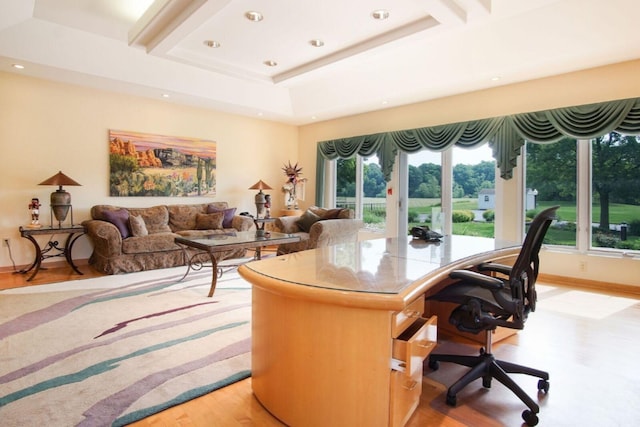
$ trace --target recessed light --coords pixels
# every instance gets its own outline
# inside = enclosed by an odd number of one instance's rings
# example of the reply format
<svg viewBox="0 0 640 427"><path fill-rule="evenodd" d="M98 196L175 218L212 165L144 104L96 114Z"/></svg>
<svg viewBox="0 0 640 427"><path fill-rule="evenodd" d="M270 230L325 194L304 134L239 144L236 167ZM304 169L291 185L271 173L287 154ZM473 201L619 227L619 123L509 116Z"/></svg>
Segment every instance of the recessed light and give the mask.
<svg viewBox="0 0 640 427"><path fill-rule="evenodd" d="M389 11L384 9L377 9L379 10L374 10L371 15L372 15L373 18L377 20L384 20L388 18L389 16Z"/></svg>
<svg viewBox="0 0 640 427"><path fill-rule="evenodd" d="M165 93L164 92L161 96L164 98L169 98L170 96L169 94Z"/></svg>
<svg viewBox="0 0 640 427"><path fill-rule="evenodd" d="M262 20L263 20L263 16L260 12L254 11L249 11L245 13L245 17L249 20L254 22L258 22Z"/></svg>
<svg viewBox="0 0 640 427"><path fill-rule="evenodd" d="M500 76L495 76L491 78L492 79L490 80L495 82L500 80Z"/></svg>
<svg viewBox="0 0 640 427"><path fill-rule="evenodd" d="M315 47L320 47L324 46L324 42L322 40L318 39L313 39L309 41L310 44Z"/></svg>
<svg viewBox="0 0 640 427"><path fill-rule="evenodd" d="M388 100L384 100L380 103L382 103L382 105L387 105L388 104Z"/></svg>
<svg viewBox="0 0 640 427"><path fill-rule="evenodd" d="M313 115L315 116L311 116L312 121L313 120L317 120L317 116Z"/></svg>
<svg viewBox="0 0 640 427"><path fill-rule="evenodd" d="M12 64L12 67L18 69L24 69L25 67L23 65L19 64Z"/></svg>
<svg viewBox="0 0 640 427"><path fill-rule="evenodd" d="M218 48L222 45L218 42L213 40L206 40L202 43L206 46L210 48Z"/></svg>
<svg viewBox="0 0 640 427"><path fill-rule="evenodd" d="M274 67L278 65L279 64L275 61L271 60L267 60L263 62L265 63L264 64L270 67Z"/></svg>

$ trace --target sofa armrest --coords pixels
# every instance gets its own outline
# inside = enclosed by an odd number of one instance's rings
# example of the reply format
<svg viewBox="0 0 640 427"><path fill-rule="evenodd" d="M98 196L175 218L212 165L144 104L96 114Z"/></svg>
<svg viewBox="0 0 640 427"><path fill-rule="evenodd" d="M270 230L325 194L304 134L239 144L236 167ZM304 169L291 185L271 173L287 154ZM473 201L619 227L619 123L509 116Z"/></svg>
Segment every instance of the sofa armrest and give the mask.
<svg viewBox="0 0 640 427"><path fill-rule="evenodd" d="M94 246L94 251L99 254L107 258L122 255L122 237L117 227L110 222L99 220L87 220L82 222L85 232L92 242Z"/></svg>
<svg viewBox="0 0 640 427"><path fill-rule="evenodd" d="M309 231L309 248L315 248L328 246L340 243L352 242L356 242L358 237L358 232L363 226L363 221L355 219L331 219L318 221L312 225Z"/></svg>
<svg viewBox="0 0 640 427"><path fill-rule="evenodd" d="M301 217L295 216L284 216L282 217L277 217L274 224L276 229L276 231L289 234L298 233L302 231L296 223Z"/></svg>
<svg viewBox="0 0 640 427"><path fill-rule="evenodd" d="M232 227L238 231L245 231L250 230L254 226L254 222L252 218L247 216L241 215L235 215L232 220Z"/></svg>

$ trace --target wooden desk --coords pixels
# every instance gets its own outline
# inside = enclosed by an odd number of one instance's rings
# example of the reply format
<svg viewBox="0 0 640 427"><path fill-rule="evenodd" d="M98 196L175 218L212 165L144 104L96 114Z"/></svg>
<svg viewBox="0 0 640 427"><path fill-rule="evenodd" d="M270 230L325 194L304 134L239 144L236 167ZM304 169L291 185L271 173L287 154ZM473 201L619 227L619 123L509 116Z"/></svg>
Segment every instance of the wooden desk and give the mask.
<svg viewBox="0 0 640 427"><path fill-rule="evenodd" d="M480 262L511 257L520 247L497 249L493 239L454 236L439 244L412 242L410 238L370 240L315 249L250 263L239 268L240 274L253 284L252 341L252 386L255 395L265 408L288 426L371 426L404 425L418 405L422 384L422 362L436 344L436 318L423 318L424 294L448 277L450 270L469 267Z"/></svg>

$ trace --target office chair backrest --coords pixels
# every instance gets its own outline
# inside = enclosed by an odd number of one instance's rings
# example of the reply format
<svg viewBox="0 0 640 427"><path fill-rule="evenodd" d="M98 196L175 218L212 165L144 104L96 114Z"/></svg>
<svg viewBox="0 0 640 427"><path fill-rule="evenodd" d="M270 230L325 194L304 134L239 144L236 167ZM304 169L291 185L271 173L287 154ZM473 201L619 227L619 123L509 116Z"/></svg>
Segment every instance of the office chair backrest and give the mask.
<svg viewBox="0 0 640 427"><path fill-rule="evenodd" d="M522 305L521 310L517 310L514 320L517 323L524 323L530 311L535 311L535 307L537 296L535 288L535 283L538 275L539 265L539 252L548 229L555 217L556 211L560 206L555 206L544 210L537 215L532 221L524 241L519 255L511 270L509 277L509 283L513 299L520 302Z"/></svg>

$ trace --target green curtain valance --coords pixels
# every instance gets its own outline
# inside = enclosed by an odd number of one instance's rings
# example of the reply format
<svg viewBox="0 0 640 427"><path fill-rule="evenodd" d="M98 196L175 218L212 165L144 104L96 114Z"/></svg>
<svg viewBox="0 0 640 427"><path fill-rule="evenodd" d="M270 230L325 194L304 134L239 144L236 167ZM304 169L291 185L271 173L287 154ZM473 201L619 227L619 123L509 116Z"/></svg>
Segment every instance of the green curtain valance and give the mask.
<svg viewBox="0 0 640 427"><path fill-rule="evenodd" d="M385 179L389 181L398 150L408 153L413 153L424 150L443 151L454 145L462 147L471 147L485 143L489 143L502 179L510 179L522 146L526 140L536 143L549 143L556 142L565 137L588 139L597 137L613 131L630 135L640 135L640 97L594 104L512 115L502 117L399 131L374 134L319 142L318 147L317 175L320 179L318 183L323 182L324 170L322 158L332 160L339 158L350 158L356 155L365 156L377 155ZM321 200L322 185L318 185L316 197Z"/></svg>

